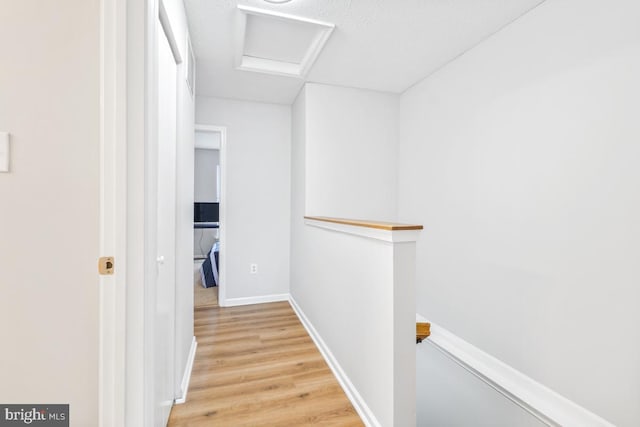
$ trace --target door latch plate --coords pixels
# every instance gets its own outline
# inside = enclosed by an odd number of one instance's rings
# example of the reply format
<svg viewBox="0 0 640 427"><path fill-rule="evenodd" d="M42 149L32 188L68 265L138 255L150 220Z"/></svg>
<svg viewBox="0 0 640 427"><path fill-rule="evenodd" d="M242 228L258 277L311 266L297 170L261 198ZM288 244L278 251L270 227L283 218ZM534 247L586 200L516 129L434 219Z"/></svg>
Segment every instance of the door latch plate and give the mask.
<svg viewBox="0 0 640 427"><path fill-rule="evenodd" d="M113 275L114 273L114 257L101 257L99 260L98 267L100 276L101 275Z"/></svg>

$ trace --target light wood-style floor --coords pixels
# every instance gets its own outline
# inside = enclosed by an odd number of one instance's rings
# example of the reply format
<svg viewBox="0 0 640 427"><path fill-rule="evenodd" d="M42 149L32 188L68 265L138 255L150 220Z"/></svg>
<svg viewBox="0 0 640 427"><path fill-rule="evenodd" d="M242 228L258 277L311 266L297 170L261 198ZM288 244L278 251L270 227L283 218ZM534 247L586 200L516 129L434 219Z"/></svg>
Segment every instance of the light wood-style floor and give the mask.
<svg viewBox="0 0 640 427"><path fill-rule="evenodd" d="M194 286L194 308L198 309L199 308L218 307L218 287L204 288L199 280Z"/></svg>
<svg viewBox="0 0 640 427"><path fill-rule="evenodd" d="M218 307L218 286L214 287L206 288L203 287L200 273L199 269L202 262L197 262L199 263L194 263L194 308L207 307Z"/></svg>
<svg viewBox="0 0 640 427"><path fill-rule="evenodd" d="M310 425L333 426L363 426L362 422L316 347L287 301L267 304L226 308L214 307L195 309L195 332L198 344L191 381L186 403L173 407L169 423L170 427L203 426L301 426Z"/></svg>

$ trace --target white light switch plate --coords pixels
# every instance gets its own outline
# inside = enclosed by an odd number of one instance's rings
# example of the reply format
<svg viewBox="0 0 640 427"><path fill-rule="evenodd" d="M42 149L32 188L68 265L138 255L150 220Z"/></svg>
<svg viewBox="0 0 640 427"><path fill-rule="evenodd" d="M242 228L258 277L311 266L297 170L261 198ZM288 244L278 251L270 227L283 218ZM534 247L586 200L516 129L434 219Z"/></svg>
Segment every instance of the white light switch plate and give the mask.
<svg viewBox="0 0 640 427"><path fill-rule="evenodd" d="M0 172L9 172L10 154L9 133L5 132L0 132Z"/></svg>

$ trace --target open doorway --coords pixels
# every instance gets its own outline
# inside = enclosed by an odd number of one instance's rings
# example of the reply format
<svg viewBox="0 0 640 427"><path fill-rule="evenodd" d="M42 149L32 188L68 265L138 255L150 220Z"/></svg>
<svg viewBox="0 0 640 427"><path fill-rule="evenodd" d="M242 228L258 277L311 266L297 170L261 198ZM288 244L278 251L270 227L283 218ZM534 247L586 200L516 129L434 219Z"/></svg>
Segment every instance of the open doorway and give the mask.
<svg viewBox="0 0 640 427"><path fill-rule="evenodd" d="M224 191L224 151L226 136L226 128L217 126L195 125L194 181L194 308L213 307L224 304L223 258L224 236L224 208L225 204Z"/></svg>

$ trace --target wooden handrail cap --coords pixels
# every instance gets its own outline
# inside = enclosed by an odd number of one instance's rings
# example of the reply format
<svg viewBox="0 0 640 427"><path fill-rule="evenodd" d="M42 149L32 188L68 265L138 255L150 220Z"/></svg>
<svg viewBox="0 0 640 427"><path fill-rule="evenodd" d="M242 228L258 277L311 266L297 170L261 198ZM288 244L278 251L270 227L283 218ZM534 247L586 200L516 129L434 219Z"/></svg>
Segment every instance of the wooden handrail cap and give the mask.
<svg viewBox="0 0 640 427"><path fill-rule="evenodd" d="M417 322L416 325L416 343L420 343L421 342L430 335L430 323L424 322Z"/></svg>
<svg viewBox="0 0 640 427"><path fill-rule="evenodd" d="M382 221L351 219L317 216L305 216L304 218L308 220L313 220L354 226L371 228L391 231L412 230L422 230L424 226L418 225L397 223Z"/></svg>

